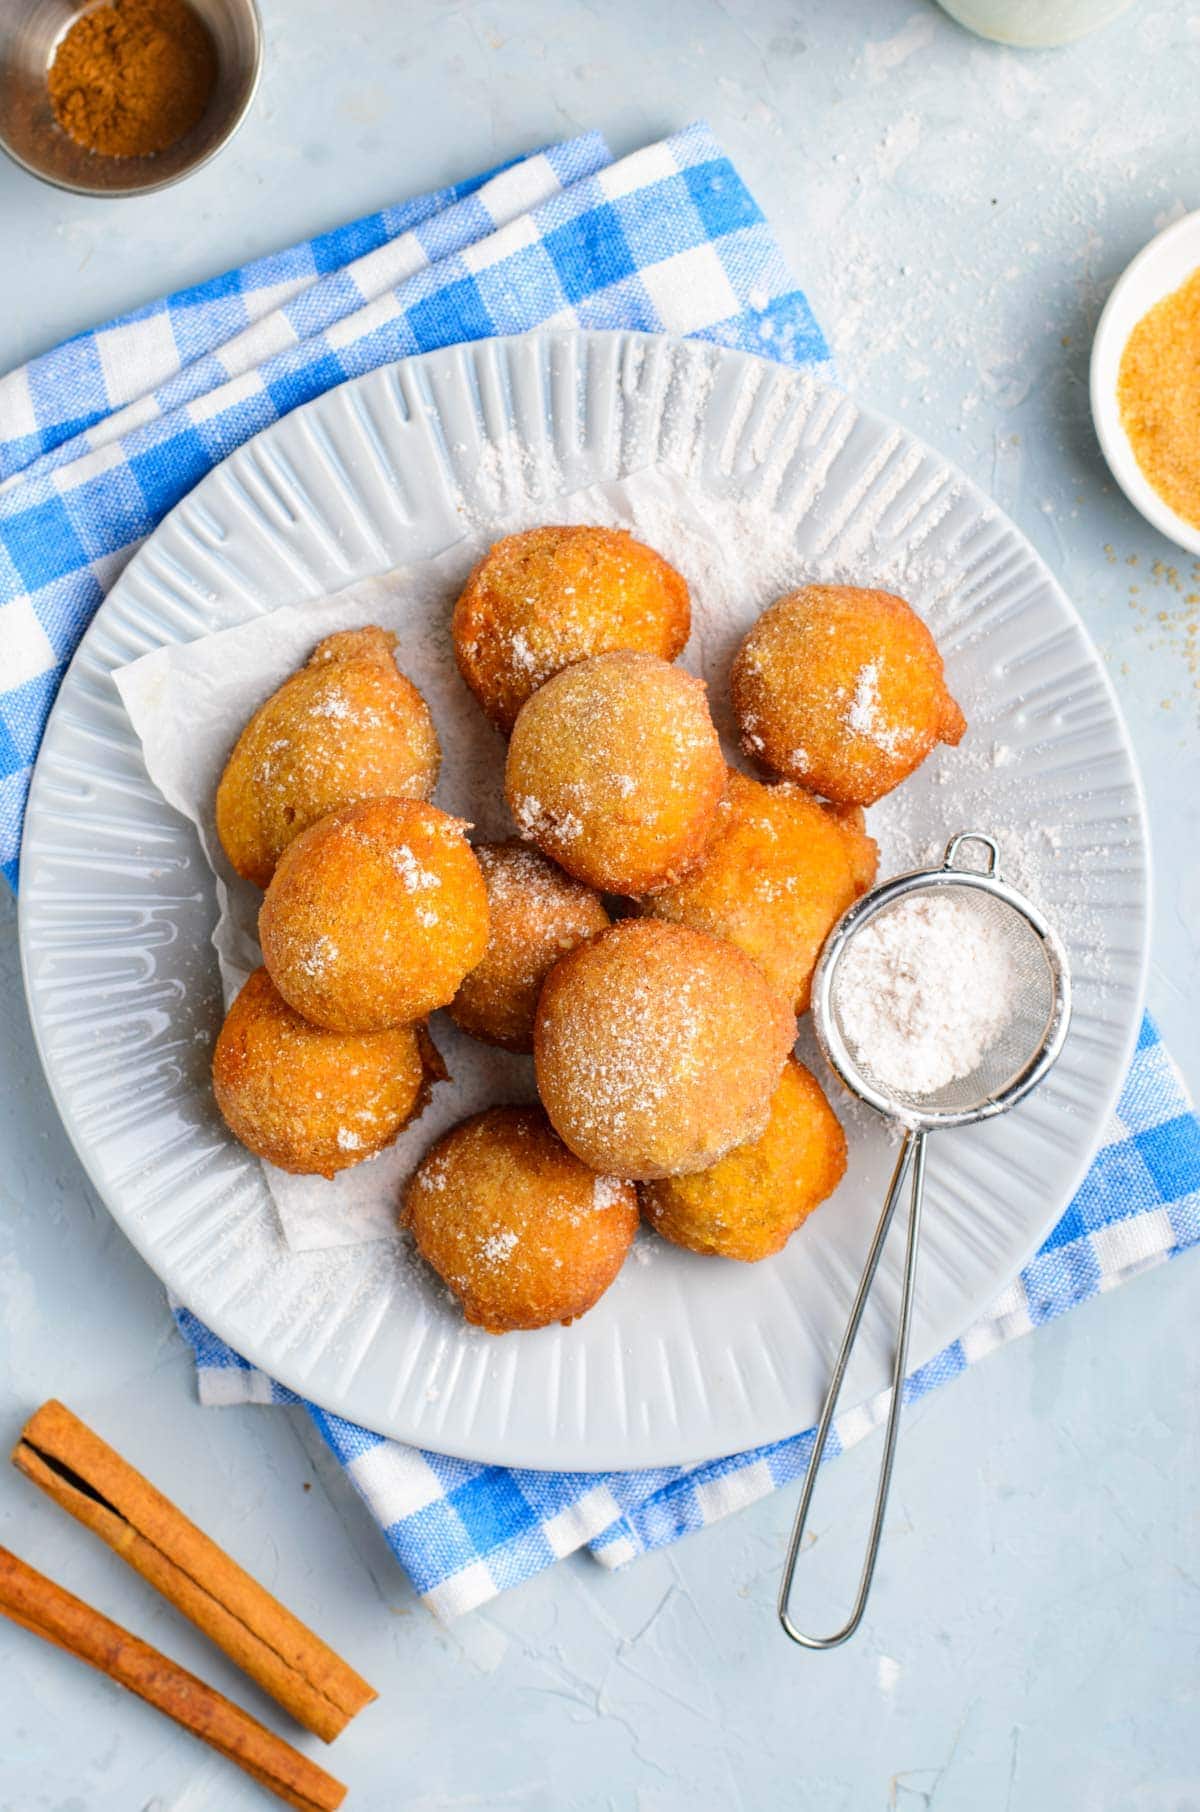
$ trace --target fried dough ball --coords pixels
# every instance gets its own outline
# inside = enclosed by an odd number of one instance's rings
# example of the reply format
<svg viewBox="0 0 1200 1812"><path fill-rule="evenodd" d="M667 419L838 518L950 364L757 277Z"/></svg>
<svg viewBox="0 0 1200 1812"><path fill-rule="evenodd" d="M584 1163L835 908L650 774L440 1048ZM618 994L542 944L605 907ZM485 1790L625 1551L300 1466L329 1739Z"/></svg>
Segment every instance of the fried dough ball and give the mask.
<svg viewBox="0 0 1200 1812"><path fill-rule="evenodd" d="M653 655L620 651L577 663L552 678L527 701L512 732L506 768L506 797L522 835L577 878L601 890L628 894L649 893L678 879L698 859L725 786L725 766L701 681Z"/></svg>
<svg viewBox="0 0 1200 1812"><path fill-rule="evenodd" d="M448 1010L460 1029L485 1042L518 1052L532 1052L534 1017L542 985L551 967L564 953L609 927L609 917L596 893L517 840L474 847L487 887L490 924L488 944L482 962L465 978Z"/></svg>
<svg viewBox="0 0 1200 1812"><path fill-rule="evenodd" d="M461 1121L430 1148L406 1189L400 1220L412 1231L421 1254L460 1300L467 1320L493 1333L569 1322L592 1307L619 1272L638 1225L637 1195L631 1184L587 1170L560 1142L541 1108L502 1106Z"/></svg>
<svg viewBox="0 0 1200 1812"><path fill-rule="evenodd" d="M755 960L775 990L801 1014L809 1005L811 977L823 942L838 917L875 880L877 847L865 833L861 809L827 806L790 781L767 786L731 769L726 793L700 864L680 882L646 901L646 912L726 938Z"/></svg>
<svg viewBox="0 0 1200 1812"><path fill-rule="evenodd" d="M539 1092L551 1121L569 1148L591 1168L641 1180L701 1170L763 1130L782 1065L796 1033L793 1016L753 963L733 945L682 925L648 919L623 921L559 960L544 984L535 1025L535 1060Z"/></svg>
<svg viewBox="0 0 1200 1812"><path fill-rule="evenodd" d="M434 1045L421 1025L365 1034L335 1033L319 1029L300 1017L281 997L263 967L249 977L230 1008L214 1048L212 1071L216 1103L232 1132L249 1150L285 1171L329 1177L372 1156L388 1145L426 1106L433 1081L446 1080L446 1072Z"/></svg>
<svg viewBox="0 0 1200 1812"><path fill-rule="evenodd" d="M771 1102L768 1125L760 1137L731 1151L711 1168L695 1174L639 1184L643 1216L664 1238L696 1252L752 1262L779 1252L813 1209L836 1189L846 1169L846 1138L815 1076L789 1056Z"/></svg>
<svg viewBox="0 0 1200 1812"><path fill-rule="evenodd" d="M324 817L292 842L281 858L260 910L259 933L265 966L285 1000L312 1023L336 1031L375 1031L414 1022L451 1000L464 977L482 959L487 945L488 915L484 878L464 835L464 823L427 804L397 799L365 801Z"/></svg>
<svg viewBox="0 0 1200 1812"><path fill-rule="evenodd" d="M771 769L838 803L871 805L912 773L939 741L956 746L966 729L965 717L945 686L942 660L929 630L903 599L884 592L839 585L811 585L783 596L766 609L742 642L732 669L733 704L744 748Z"/></svg>
<svg viewBox="0 0 1200 1812"><path fill-rule="evenodd" d="M452 632L459 669L489 718L507 735L525 701L552 675L579 660L615 650L639 650L673 661L687 642L690 624L689 590L679 572L626 531L586 526L547 526L512 535L496 543L472 572L453 612Z"/></svg>
<svg viewBox="0 0 1200 1812"><path fill-rule="evenodd" d="M305 667L290 676L257 710L242 732L223 773L216 795L216 824L222 846L236 872L265 889L283 850L297 835L331 811L359 800L387 796L428 799L437 781L441 755L431 716L419 691L397 670L392 653L397 637L375 626L331 635L318 645Z"/></svg>

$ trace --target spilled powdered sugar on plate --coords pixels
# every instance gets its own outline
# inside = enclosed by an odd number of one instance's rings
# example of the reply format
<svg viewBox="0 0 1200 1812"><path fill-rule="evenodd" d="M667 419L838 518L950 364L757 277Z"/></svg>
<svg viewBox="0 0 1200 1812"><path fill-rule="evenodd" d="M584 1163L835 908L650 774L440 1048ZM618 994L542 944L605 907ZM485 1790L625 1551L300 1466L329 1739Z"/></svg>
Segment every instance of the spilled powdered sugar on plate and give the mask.
<svg viewBox="0 0 1200 1812"><path fill-rule="evenodd" d="M514 834L502 791L504 747L458 675L449 633L449 611L473 562L498 536L546 521L590 522L630 528L680 569L692 590L693 631L681 663L708 682L713 714L731 759L745 765L735 751L727 680L731 657L750 623L777 594L807 579L837 580L898 590L929 621L946 655L949 681L971 725L959 750L938 749L915 779L868 814L883 874L935 860L949 834L972 825L999 836L1008 875L1038 900L1056 864L1081 852L1070 825L1030 826L1022 813L1021 765L1041 734L1034 712L1022 745L994 730L995 706L976 669L965 688L955 657L979 633L945 533L936 560L923 554L925 543L957 505L957 482L947 469L917 451L898 459L895 434L866 463L835 526L815 507L826 473L852 433L853 407L835 391L816 392L796 379L744 383L715 467L706 464L701 428L716 369L699 354L670 367L681 396L649 464L612 483L575 489L552 448L533 450L515 434L485 446L462 497L463 538L443 554L314 601L284 607L187 644L164 647L117 671L116 683L144 749L148 771L167 801L195 824L217 879L219 917L213 935L227 1002L259 959L255 928L260 893L232 873L215 838L216 784L236 737L255 708L332 632L374 623L397 632L397 663L430 704L444 755L435 803L472 823L475 841ZM435 1088L431 1105L388 1151L330 1181L264 1169L287 1244L296 1251L393 1238L398 1191L431 1141L459 1118L489 1105L535 1099L532 1060L477 1043L438 1013L429 1026L454 1080ZM846 702L849 721L870 728L875 675L866 667ZM885 1136L869 1111L840 1101L839 1112L876 1143ZM1062 934L1088 942L1088 908L1078 902ZM804 1025L798 1051L820 1071L811 1030ZM630 416L641 394L630 384Z"/></svg>

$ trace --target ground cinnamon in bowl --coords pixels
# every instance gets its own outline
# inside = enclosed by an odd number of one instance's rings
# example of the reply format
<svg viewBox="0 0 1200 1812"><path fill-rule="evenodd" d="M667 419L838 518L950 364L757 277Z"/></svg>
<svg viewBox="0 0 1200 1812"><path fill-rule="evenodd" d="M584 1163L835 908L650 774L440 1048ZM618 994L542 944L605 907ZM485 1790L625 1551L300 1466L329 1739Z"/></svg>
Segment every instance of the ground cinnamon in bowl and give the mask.
<svg viewBox="0 0 1200 1812"><path fill-rule="evenodd" d="M166 151L199 123L211 96L217 75L217 52L209 30L184 0L112 0L77 17L59 44L48 74L49 95L58 123L76 143L93 152L112 157L141 157Z"/></svg>
<svg viewBox="0 0 1200 1812"><path fill-rule="evenodd" d="M1134 327L1121 356L1118 380L1118 398L1122 424L1141 471L1160 497L1185 521L1200 528L1200 267L1185 282L1151 308Z"/></svg>

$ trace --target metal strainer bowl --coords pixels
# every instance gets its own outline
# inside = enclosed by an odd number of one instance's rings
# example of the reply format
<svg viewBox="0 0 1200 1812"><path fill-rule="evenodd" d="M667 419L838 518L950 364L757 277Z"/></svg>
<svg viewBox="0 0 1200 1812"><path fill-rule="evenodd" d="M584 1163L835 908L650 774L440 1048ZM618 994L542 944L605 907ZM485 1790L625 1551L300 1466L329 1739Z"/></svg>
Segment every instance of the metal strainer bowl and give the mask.
<svg viewBox="0 0 1200 1812"><path fill-rule="evenodd" d="M899 875L867 893L843 915L824 946L812 983L812 1011L816 1036L831 1067L853 1094L904 1128L904 1136L821 1413L785 1561L778 1602L779 1618L787 1635L806 1648L822 1650L838 1646L855 1632L865 1610L877 1558L895 1453L910 1330L925 1173L927 1134L937 1129L970 1124L1005 1112L1040 1082L1060 1055L1070 1020L1070 979L1066 949L1034 903L1001 879L998 843L986 833L965 830L949 841L941 867ZM925 1094L899 1086L874 1073L868 1054L855 1048L845 1020L845 991L838 983L846 955L863 927L917 892L960 892L992 935L1004 938L1012 980L1011 1013L970 1071ZM794 1573L820 1464L853 1348L904 1183L911 1176L910 1206L888 1418L868 1544L856 1598L848 1622L829 1636L802 1633L788 1614ZM987 852L985 868L960 867L961 852L972 844Z"/></svg>

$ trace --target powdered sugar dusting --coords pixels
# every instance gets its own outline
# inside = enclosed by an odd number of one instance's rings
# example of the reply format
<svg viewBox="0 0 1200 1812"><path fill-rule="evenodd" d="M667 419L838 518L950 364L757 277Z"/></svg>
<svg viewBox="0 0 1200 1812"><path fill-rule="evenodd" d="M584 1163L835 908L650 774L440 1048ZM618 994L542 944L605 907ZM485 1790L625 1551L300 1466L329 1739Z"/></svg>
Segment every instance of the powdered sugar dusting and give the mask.
<svg viewBox="0 0 1200 1812"><path fill-rule="evenodd" d="M532 677L538 672L538 659L523 630L517 630L509 638L508 644L510 653L514 663L520 670Z"/></svg>
<svg viewBox="0 0 1200 1812"><path fill-rule="evenodd" d="M442 884L441 877L435 872L422 864L407 844L400 844L388 849L389 858L399 873L408 892L440 888ZM437 922L424 920L421 922Z"/></svg>
<svg viewBox="0 0 1200 1812"><path fill-rule="evenodd" d="M321 934L315 941L307 953L297 961L297 966L302 972L311 977L317 977L326 973L331 965L337 961L340 953L338 945L327 935Z"/></svg>
<svg viewBox="0 0 1200 1812"><path fill-rule="evenodd" d="M865 1069L886 1087L914 1096L930 1096L950 1082L971 1075L1014 1016L1019 981L1008 936L994 916L982 914L963 887L914 892L872 918L851 938L837 968L835 983L836 1010L848 1042Z"/></svg>
<svg viewBox="0 0 1200 1812"><path fill-rule="evenodd" d="M512 801L513 811L520 834L527 840L575 841L583 834L583 823L578 815L570 811L551 811L535 795L519 794Z"/></svg>
<svg viewBox="0 0 1200 1812"><path fill-rule="evenodd" d="M335 690L327 690L323 696L313 702L309 707L309 715L316 717L345 722L351 717L352 707L344 694Z"/></svg>
<svg viewBox="0 0 1200 1812"><path fill-rule="evenodd" d="M872 661L864 664L857 675L855 687L844 719L850 729L890 755L897 753L902 739L897 729L886 725L879 713L878 662ZM796 751L794 758L804 759L804 751Z"/></svg>
<svg viewBox="0 0 1200 1812"><path fill-rule="evenodd" d="M605 1211L624 1202L627 1186L620 1178L597 1175L593 1185L593 1208L597 1211Z"/></svg>
<svg viewBox="0 0 1200 1812"><path fill-rule="evenodd" d="M506 1229L486 1237L480 1244L479 1255L486 1264L501 1264L509 1258L519 1242L517 1231Z"/></svg>

